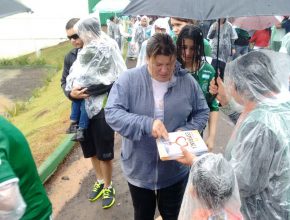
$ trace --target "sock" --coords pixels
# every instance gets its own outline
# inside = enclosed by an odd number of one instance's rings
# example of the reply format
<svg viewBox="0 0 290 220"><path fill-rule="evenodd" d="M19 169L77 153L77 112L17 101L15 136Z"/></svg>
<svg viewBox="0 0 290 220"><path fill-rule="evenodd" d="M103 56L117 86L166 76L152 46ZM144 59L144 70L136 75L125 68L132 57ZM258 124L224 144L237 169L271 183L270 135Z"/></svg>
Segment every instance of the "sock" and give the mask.
<svg viewBox="0 0 290 220"><path fill-rule="evenodd" d="M110 184L107 188L109 189L113 188L112 184L112 180Z"/></svg>
<svg viewBox="0 0 290 220"><path fill-rule="evenodd" d="M112 180L110 184L108 187L104 187L108 189L109 189L113 188L112 184Z"/></svg>
<svg viewBox="0 0 290 220"><path fill-rule="evenodd" d="M101 184L104 184L104 180L102 178L101 180L97 179L97 182Z"/></svg>

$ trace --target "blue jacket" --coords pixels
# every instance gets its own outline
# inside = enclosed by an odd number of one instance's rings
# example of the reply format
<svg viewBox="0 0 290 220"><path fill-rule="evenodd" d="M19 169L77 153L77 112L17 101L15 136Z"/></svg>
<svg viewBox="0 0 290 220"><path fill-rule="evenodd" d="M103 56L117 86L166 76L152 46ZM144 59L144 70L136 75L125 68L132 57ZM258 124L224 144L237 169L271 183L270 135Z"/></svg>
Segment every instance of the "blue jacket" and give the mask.
<svg viewBox="0 0 290 220"><path fill-rule="evenodd" d="M105 111L106 121L112 128L123 136L121 154L122 168L128 182L138 187L154 190L170 186L187 177L189 168L175 161L161 161L157 150L156 141L151 135L152 127L154 119L154 101L151 77L147 69L147 64L143 66L125 71L114 84L109 95ZM203 94L197 82L184 70L181 69L177 63L174 75L169 83L168 90L164 96L164 124L169 133L178 130L191 130L195 129L202 131L206 125L209 115L209 109Z"/></svg>

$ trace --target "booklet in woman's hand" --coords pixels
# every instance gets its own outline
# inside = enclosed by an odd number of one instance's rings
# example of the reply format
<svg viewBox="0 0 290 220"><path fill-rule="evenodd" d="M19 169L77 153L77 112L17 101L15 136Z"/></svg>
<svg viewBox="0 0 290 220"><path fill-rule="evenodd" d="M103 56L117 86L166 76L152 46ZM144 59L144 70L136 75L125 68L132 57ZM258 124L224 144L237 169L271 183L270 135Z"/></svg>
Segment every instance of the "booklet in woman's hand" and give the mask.
<svg viewBox="0 0 290 220"><path fill-rule="evenodd" d="M156 140L160 158L162 160L174 160L183 156L182 152L179 147L186 147L188 151L196 155L197 156L199 156L204 153L208 152L208 149L205 143L197 130L192 130L190 131L185 131L173 132L169 133L169 137L168 140L166 140L162 138Z"/></svg>

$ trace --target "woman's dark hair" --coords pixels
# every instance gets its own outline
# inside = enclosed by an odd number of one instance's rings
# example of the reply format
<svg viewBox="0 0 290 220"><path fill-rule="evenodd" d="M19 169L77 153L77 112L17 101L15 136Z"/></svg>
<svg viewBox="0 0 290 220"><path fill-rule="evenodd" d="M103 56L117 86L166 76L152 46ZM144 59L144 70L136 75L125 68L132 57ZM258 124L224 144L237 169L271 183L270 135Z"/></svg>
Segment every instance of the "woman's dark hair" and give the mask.
<svg viewBox="0 0 290 220"><path fill-rule="evenodd" d="M196 69L199 69L201 64L202 59L205 55L204 50L204 41L203 34L202 30L198 27L193 25L185 25L187 26L183 27L178 37L176 42L177 52L177 59L181 64L183 69L184 67L185 69L185 63L183 59L182 60L182 55L185 49L184 46L184 40L187 39L193 40L193 47L194 45L193 53L194 53L192 62L198 64L198 68Z"/></svg>
<svg viewBox="0 0 290 220"><path fill-rule="evenodd" d="M162 55L169 56L176 55L176 48L172 39L168 34L164 33L156 33L148 40L146 48L146 53L149 58L151 57L155 57L158 55Z"/></svg>

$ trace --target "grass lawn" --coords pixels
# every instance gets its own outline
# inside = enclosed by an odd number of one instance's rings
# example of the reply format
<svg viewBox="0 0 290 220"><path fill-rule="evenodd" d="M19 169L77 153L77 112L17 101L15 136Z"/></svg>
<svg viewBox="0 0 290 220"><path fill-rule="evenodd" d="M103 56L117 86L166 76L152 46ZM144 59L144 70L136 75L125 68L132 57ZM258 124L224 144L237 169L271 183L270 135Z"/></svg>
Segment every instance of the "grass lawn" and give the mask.
<svg viewBox="0 0 290 220"><path fill-rule="evenodd" d="M65 96L60 86L60 80L62 73L63 60L65 55L71 48L70 43L66 42L53 47L47 48L42 50L40 59L47 65L54 66L57 72L47 79L44 88L36 89L33 96L30 101L24 104L17 103L19 109L15 110L16 114L8 119L19 128L25 135L30 145L37 167L50 155L63 139L66 136L65 131L69 124L70 105L71 103ZM16 59L28 60L33 63L33 60L37 59L33 53ZM26 107L19 107L20 106L24 106Z"/></svg>
<svg viewBox="0 0 290 220"><path fill-rule="evenodd" d="M12 60L0 60L0 66L16 66L20 68L26 65L35 66L43 66L47 65L56 69L56 73L48 76L45 82L45 86L42 88L35 89L31 98L27 103L15 103L15 109L10 110L12 116L8 119L19 128L26 137L30 145L37 166L40 166L43 161L51 154L60 143L66 135L65 132L69 125L69 119L71 102L67 99L63 93L60 83L62 72L64 57L72 47L68 41L52 47L46 48L41 50L41 55L38 59L34 53L16 58ZM126 58L127 47L126 43L123 55Z"/></svg>

